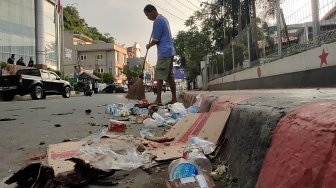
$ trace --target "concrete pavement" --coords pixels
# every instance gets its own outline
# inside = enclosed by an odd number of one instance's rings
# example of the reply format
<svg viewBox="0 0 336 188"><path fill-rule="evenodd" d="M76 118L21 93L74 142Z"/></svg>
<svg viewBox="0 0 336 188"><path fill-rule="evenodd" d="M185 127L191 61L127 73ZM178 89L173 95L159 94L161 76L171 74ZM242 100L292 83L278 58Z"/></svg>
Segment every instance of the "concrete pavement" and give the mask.
<svg viewBox="0 0 336 188"><path fill-rule="evenodd" d="M275 187L333 187L336 183L336 155L335 148L336 144L335 137L336 123L335 119L336 115L336 89L284 89L280 90L245 90L198 92L186 92L182 95L187 104L190 105L196 101L196 96L200 95L202 99L202 112L210 112L231 109L232 112L222 137L226 141L220 152L220 158L228 163L231 174L238 179L239 187L260 187L264 188Z"/></svg>

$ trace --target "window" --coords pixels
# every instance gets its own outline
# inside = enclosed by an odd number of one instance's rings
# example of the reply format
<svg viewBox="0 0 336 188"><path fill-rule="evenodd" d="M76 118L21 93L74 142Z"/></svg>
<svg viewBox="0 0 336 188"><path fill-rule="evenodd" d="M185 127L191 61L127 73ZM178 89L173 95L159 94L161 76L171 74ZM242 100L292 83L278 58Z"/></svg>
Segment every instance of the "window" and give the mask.
<svg viewBox="0 0 336 188"><path fill-rule="evenodd" d="M102 54L98 54L97 57L97 59L103 59L103 55Z"/></svg>
<svg viewBox="0 0 336 188"><path fill-rule="evenodd" d="M49 75L51 80L56 80L57 76L55 74L51 73Z"/></svg>
<svg viewBox="0 0 336 188"><path fill-rule="evenodd" d="M98 71L100 73L104 73L104 69L103 68L99 68Z"/></svg>
<svg viewBox="0 0 336 188"><path fill-rule="evenodd" d="M41 73L42 73L41 77L43 78L41 79L49 79L49 75L48 72L46 72L42 71Z"/></svg>
<svg viewBox="0 0 336 188"><path fill-rule="evenodd" d="M87 55L81 55L80 58L80 60L84 61L82 60L87 60Z"/></svg>

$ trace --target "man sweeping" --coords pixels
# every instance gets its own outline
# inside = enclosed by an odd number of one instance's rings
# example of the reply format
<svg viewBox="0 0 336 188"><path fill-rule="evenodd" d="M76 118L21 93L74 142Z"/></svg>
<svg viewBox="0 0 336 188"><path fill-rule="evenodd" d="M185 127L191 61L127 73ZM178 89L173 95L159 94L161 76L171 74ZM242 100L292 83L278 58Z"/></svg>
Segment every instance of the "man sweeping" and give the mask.
<svg viewBox="0 0 336 188"><path fill-rule="evenodd" d="M176 85L174 81L173 68L173 58L175 54L175 50L168 20L157 12L157 10L153 5L149 4L145 6L144 11L145 14L149 20L154 21L153 25L152 36L150 43L146 45L147 50L156 44L157 48L157 61L154 78L157 82L157 96L154 104L162 105L161 95L163 83L164 79L168 84L169 82L170 89L172 93L172 100L168 103L173 103L177 102L176 93Z"/></svg>

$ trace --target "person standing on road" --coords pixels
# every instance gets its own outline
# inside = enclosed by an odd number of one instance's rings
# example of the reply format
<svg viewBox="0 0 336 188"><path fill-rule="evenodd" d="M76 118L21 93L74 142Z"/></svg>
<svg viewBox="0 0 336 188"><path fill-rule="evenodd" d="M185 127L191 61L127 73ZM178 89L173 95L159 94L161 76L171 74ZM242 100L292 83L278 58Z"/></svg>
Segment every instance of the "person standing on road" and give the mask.
<svg viewBox="0 0 336 188"><path fill-rule="evenodd" d="M150 43L145 46L147 50L156 44L157 48L157 61L154 78L157 82L157 95L156 99L154 103L157 104L162 104L161 96L163 83L164 79L169 84L172 94L172 100L168 103L173 103L177 102L176 93L176 85L174 80L173 71L173 58L175 54L175 50L168 20L163 16L159 14L155 6L149 4L145 6L144 11L145 14L149 20L153 21L153 27L151 39Z"/></svg>

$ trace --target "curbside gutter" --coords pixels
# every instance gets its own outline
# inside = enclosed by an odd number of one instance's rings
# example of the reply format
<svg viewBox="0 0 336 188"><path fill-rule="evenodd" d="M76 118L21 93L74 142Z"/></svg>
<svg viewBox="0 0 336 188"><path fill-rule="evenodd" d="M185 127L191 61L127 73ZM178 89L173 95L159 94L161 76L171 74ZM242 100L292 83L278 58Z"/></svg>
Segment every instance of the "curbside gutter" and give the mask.
<svg viewBox="0 0 336 188"><path fill-rule="evenodd" d="M221 95L211 92L204 92L201 94L202 102L201 109L209 109L209 111L218 111L231 109L232 111L221 139L227 139L226 143L221 149L219 153L219 158L227 163L231 174L238 179L239 187L259 187L263 188L276 187L313 187L318 184L318 187L330 187L336 184L336 153L335 149L336 141L336 102L330 102L318 101L323 99L316 100L315 102L311 96L306 97L298 96L291 98L280 92L280 97L275 95L265 96L256 95L255 93L241 94L229 94ZM202 92L186 92L182 95L187 105L192 105L196 100L196 96ZM282 104L282 107L276 104Z"/></svg>

